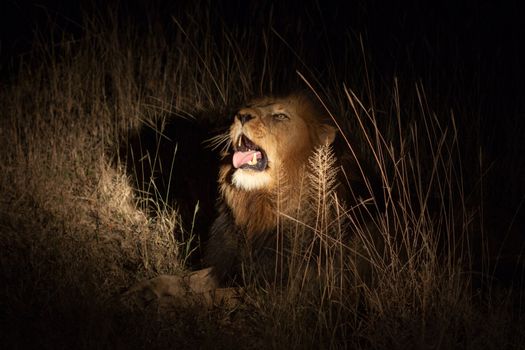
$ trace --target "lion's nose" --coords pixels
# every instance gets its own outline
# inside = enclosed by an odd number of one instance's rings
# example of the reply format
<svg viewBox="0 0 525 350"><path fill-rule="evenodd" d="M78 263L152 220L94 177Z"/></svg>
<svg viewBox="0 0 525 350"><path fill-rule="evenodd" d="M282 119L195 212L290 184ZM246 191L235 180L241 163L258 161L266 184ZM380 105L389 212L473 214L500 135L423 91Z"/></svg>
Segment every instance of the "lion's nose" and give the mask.
<svg viewBox="0 0 525 350"><path fill-rule="evenodd" d="M237 117L242 125L243 125L248 121L254 118L252 115L248 114L238 114Z"/></svg>

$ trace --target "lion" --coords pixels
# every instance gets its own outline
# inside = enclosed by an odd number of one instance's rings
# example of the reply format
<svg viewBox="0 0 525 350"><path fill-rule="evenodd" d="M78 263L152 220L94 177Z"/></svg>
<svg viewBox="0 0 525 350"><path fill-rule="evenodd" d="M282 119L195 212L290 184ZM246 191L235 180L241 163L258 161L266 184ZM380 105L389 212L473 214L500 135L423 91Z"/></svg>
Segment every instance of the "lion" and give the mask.
<svg viewBox="0 0 525 350"><path fill-rule="evenodd" d="M304 177L308 160L317 147L334 143L336 129L306 94L293 94L288 96L278 98L264 97L253 100L237 112L230 127L227 139L230 146L223 154L218 180L220 197L218 203L218 216L212 226L204 257L205 265L213 267L213 273L221 285L239 278L242 265L247 263L248 258L256 260L255 268L259 270L272 270L274 258L269 252L274 251L274 240L278 222L278 213L292 215L296 212L302 199L298 188Z"/></svg>
<svg viewBox="0 0 525 350"><path fill-rule="evenodd" d="M305 178L308 161L318 147L333 145L338 129L334 127L321 108L306 93L297 93L282 97L264 97L255 99L238 110L228 131L215 139L225 143L218 176L219 196L217 203L217 216L211 227L203 258L205 268L182 278L162 276L136 287L132 290L149 289L158 297L165 295L181 295L188 291L199 294L205 294L222 287L238 285L247 266L265 279L271 279L270 274L274 271L276 234L281 216L293 216L306 200L299 189ZM355 181L354 173L347 173L344 178ZM232 293L219 293L230 297Z"/></svg>

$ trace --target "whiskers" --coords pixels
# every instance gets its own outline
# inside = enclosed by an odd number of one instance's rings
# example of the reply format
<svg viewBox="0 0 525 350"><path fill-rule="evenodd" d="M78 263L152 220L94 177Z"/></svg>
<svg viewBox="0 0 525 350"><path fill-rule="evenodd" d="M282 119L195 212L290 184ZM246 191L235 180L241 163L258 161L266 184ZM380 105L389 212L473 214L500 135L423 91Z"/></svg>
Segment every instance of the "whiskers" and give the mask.
<svg viewBox="0 0 525 350"><path fill-rule="evenodd" d="M230 147L232 142L230 137L229 130L225 131L225 132L212 137L204 141L205 145L213 150L220 149L221 154L227 152L227 151Z"/></svg>

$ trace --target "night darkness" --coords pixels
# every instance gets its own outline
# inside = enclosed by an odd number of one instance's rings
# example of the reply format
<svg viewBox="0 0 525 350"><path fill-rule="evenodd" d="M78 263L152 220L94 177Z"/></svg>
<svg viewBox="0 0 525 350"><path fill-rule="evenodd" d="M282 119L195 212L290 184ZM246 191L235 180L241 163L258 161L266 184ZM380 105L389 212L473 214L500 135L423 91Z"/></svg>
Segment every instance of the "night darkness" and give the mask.
<svg viewBox="0 0 525 350"><path fill-rule="evenodd" d="M525 345L523 293L525 230L525 6L519 1L274 1L26 1L6 0L0 4L0 97L3 105L0 120L1 173L0 230L3 236L0 246L0 285L0 341L12 348L234 348L291 348L518 348ZM424 104L434 121L435 144L420 152L450 147L457 153L450 165L451 182L464 192L456 199L453 189L443 196L431 193L428 210L439 232L448 224L458 233L457 217L463 216L465 232L482 232L483 239L468 240L473 256L459 262L469 279L448 305L439 281L409 297L393 288L378 294L381 301L375 304L365 297L350 311L328 306L315 314L297 312L319 302L287 304L271 295L241 308L204 310L192 304L160 315L153 303L128 306L118 296L136 282L164 274L180 273L180 254L165 248L174 240L150 239L148 235L165 230L182 242L173 249L194 249L184 262L192 269L201 268L201 246L215 215L216 190L217 152L203 146L203 142L227 127L232 112L249 97L309 89L296 72L304 74L336 113L353 118L342 91L348 86L362 102L378 115L378 128L394 140L403 137L393 119L394 95L405 101L399 129L427 123L417 112L419 88L424 89ZM143 126L160 117L172 119L165 131L170 140L161 146L159 168L173 166L178 177L158 182L158 192L177 210L183 223L166 229L161 223L156 199L141 207L145 215L124 213L119 186L138 171L136 164L117 170L117 159L134 157L134 146L159 148L156 133ZM200 237L186 243L188 227ZM192 220L197 200L201 208L194 224ZM438 247L460 251L439 239ZM462 212L452 219L446 216L461 207ZM351 131L355 122L351 120L344 125ZM137 142L136 125L143 125ZM448 262L446 253L435 254ZM363 152L369 163L374 157ZM447 134L439 144L439 133Z"/></svg>
<svg viewBox="0 0 525 350"><path fill-rule="evenodd" d="M524 113L523 101L518 98L524 91L523 45L524 29L521 19L523 10L518 1L509 1L497 4L483 1L439 2L424 4L418 2L405 1L402 5L378 1L354 2L324 2L320 5L313 2L253 3L241 1L230 1L223 4L201 6L211 8L216 17L212 19L217 29L224 24L240 31L253 29L271 23L278 33L295 36L291 41L299 40L312 53L305 60L314 65L327 65L326 49L330 51L337 69L339 52L344 51L345 37L363 35L366 52L378 76L384 79L397 75L408 80L421 79L431 87L436 86L436 95L448 96L461 92L479 103L479 109L492 121L496 114L503 114L509 119ZM35 32L43 33L48 20L65 32L80 35L83 9L97 7L90 2L67 2L53 1L41 2L7 1L2 4L1 39L2 75L8 75L20 58L31 49ZM163 15L156 15L155 19L169 23L172 16L179 16L189 5L183 1L174 3L157 1L152 5L134 1L120 5L120 11L128 16L139 29L146 31L147 22L158 7ZM272 14L265 18L262 13Z"/></svg>

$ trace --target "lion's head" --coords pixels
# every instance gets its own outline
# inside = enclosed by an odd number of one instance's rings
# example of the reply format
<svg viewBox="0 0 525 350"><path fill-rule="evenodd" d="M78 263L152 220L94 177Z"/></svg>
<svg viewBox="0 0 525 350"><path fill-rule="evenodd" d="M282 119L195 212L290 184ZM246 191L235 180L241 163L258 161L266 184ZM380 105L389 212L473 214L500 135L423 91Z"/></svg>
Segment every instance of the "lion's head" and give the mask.
<svg viewBox="0 0 525 350"><path fill-rule="evenodd" d="M221 195L227 205L231 209L237 225L245 227L248 234L271 229L275 226L275 194L277 189L287 188L285 195L288 200L288 206L298 204L293 200L294 192L298 192L299 181L309 157L317 146L333 143L337 129L327 123L321 111L306 95L296 94L281 98L260 98L252 101L236 113L228 135L231 146L224 156L224 163L221 168L219 179ZM287 208L280 207L281 212ZM282 186L284 182L288 186Z"/></svg>
<svg viewBox="0 0 525 350"><path fill-rule="evenodd" d="M229 134L232 145L232 157L230 166L228 170L232 171L230 184L243 191L268 190L275 188L279 177L283 175L293 177L303 166L314 149L320 145L333 142L335 135L335 128L325 123L324 119L319 109L305 95L292 95L284 98L262 98L254 100L245 107L240 109L235 116Z"/></svg>

